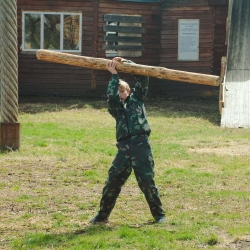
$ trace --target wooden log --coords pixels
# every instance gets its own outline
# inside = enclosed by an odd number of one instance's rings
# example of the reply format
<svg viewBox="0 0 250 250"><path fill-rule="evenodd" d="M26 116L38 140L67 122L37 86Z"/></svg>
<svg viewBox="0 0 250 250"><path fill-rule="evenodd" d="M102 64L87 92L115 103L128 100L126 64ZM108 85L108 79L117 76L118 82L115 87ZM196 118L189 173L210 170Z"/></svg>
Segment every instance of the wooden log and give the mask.
<svg viewBox="0 0 250 250"><path fill-rule="evenodd" d="M116 67L117 71L121 71L121 72L140 75L144 75L157 78L197 84L216 86L219 86L221 82L221 77L219 76L203 74L183 71L174 70L162 67L151 66L138 64L125 63L118 63ZM89 68L92 68L100 70L107 70L106 65L110 60L108 59L81 56L52 51L50 50L45 50L39 49L36 54L38 59L41 60L58 63Z"/></svg>
<svg viewBox="0 0 250 250"><path fill-rule="evenodd" d="M226 69L226 57L222 57L221 60L221 73L220 73L222 81L220 85L219 96L219 109L221 115L222 113L222 108L224 108L224 80Z"/></svg>

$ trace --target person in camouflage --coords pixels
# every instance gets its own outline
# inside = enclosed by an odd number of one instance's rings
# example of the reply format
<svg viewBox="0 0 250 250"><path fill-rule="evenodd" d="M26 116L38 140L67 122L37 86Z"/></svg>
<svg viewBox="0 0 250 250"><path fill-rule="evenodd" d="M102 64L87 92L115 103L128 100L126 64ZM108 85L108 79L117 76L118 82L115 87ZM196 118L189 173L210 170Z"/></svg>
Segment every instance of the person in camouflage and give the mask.
<svg viewBox="0 0 250 250"><path fill-rule="evenodd" d="M100 204L100 209L96 216L90 222L92 223L107 222L110 214L115 205L118 196L122 187L130 175L133 169L139 186L144 194L152 214L156 222L161 223L166 221L165 214L162 208L162 204L154 180L154 162L150 144L148 138L150 134L151 130L147 120L146 111L144 105L144 101L148 91L148 84L149 80L147 76L139 76L135 75L136 81L135 88L131 90L127 83L119 79L116 69L117 62L128 62L132 63L132 61L124 59L120 57L116 57L107 64L107 68L112 74L107 90L108 104L108 111L116 120L116 135L118 151L109 170L107 179L104 187Z"/></svg>

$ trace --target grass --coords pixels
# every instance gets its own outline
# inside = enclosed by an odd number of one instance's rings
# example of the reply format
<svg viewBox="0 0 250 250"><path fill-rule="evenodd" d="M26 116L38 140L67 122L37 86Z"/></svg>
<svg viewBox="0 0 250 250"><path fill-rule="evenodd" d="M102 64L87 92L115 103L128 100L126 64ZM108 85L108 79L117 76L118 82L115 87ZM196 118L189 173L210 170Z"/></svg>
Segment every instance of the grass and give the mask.
<svg viewBox="0 0 250 250"><path fill-rule="evenodd" d="M133 174L123 188L107 225L92 225L88 223L98 210L102 189L111 163L116 152L115 141L115 122L106 109L106 100L102 99L97 100L73 98L53 98L41 97L35 98L20 98L21 147L19 151L0 152L0 249L160 249L222 249L249 248L250 228L249 196L250 166L250 139L250 129L227 129L219 127L220 119L217 100L199 98L193 99L175 97L169 98L148 99L146 105L149 121L153 132L150 137L155 159L155 178L168 220L167 224L155 224Z"/></svg>

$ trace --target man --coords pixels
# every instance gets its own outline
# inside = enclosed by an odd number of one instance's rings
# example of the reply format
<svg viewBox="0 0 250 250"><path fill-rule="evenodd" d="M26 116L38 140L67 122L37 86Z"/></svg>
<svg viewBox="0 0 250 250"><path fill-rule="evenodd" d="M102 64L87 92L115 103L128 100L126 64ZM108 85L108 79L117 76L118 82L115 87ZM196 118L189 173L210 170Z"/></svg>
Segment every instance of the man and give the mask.
<svg viewBox="0 0 250 250"><path fill-rule="evenodd" d="M133 169L139 186L144 194L152 214L156 222L161 223L166 222L165 214L162 208L162 204L154 180L154 162L150 144L148 138L150 134L151 130L147 120L146 112L144 104L148 90L148 77L144 76L135 76L137 83L132 91L127 83L119 79L116 69L117 62L133 62L116 56L112 61L108 62L107 68L112 74L107 90L108 102L108 111L116 119L116 135L118 151L112 164L104 187L100 204L100 209L96 216L90 222L92 223L107 222L110 214L115 205L116 200L120 192L122 187L130 175Z"/></svg>

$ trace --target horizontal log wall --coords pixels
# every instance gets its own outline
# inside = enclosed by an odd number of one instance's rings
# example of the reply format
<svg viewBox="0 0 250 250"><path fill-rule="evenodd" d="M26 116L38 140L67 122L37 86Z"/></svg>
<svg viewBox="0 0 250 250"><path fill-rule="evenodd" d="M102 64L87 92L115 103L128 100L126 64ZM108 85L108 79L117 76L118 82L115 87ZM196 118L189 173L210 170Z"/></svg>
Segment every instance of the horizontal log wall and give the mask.
<svg viewBox="0 0 250 250"><path fill-rule="evenodd" d="M221 67L221 58L226 55L227 51L227 47L225 43L226 41L226 23L228 12L228 7L226 6L214 6L214 10L215 16L214 15L215 22L214 31L214 35L213 62L213 67L212 74L216 75L220 75Z"/></svg>
<svg viewBox="0 0 250 250"><path fill-rule="evenodd" d="M105 52L102 48L103 44L105 44L104 38L107 33L102 28L107 24L104 20L104 15L109 14L136 15L140 15L147 20L142 23L142 28L145 28L145 33L142 33L143 40L142 45L145 48L142 51L142 56L138 57L126 57L126 59L129 59L139 64L152 65L156 66L159 65L160 43L160 39L161 33L160 34L161 14L161 7L160 3L151 3L129 2L110 1L106 0L99 0L98 21L98 41L97 45L98 57L105 58ZM109 72L102 71L98 71L97 78L96 78L98 85L104 89L106 89L107 84L107 80L110 76ZM119 73L120 77L130 83L134 83L134 79L128 74ZM156 86L158 81L155 77L150 79L151 86Z"/></svg>
<svg viewBox="0 0 250 250"><path fill-rule="evenodd" d="M224 1L219 0L216 2L208 0L182 0L178 1L170 0L163 1L161 37L161 42L160 65L167 68L187 71L208 74L220 75L220 67L221 57L226 54L225 40L226 32L227 6ZM178 19L199 19L200 23L199 42L199 61L178 61ZM172 90L185 92L192 91L213 91L218 89L214 87L202 86L195 86L190 84L165 81L161 81L160 89L163 90L174 91Z"/></svg>
<svg viewBox="0 0 250 250"><path fill-rule="evenodd" d="M37 60L35 53L30 53L19 51L19 91L20 95L80 95L91 89L91 70L82 68L52 63L45 62ZM18 48L21 48L22 30L22 11L59 11L66 12L73 11L82 12L82 54L88 56L92 56L93 42L93 1L88 1L76 0L72 1L64 0L57 1L45 0L35 0L37 1L29 0L17 0L18 16Z"/></svg>
<svg viewBox="0 0 250 250"><path fill-rule="evenodd" d="M22 28L22 11L81 11L82 15L82 55L106 58L105 52L102 47L106 44L104 38L106 34L103 28L106 24L104 20L104 15L108 14L141 15L146 21L142 23L142 28L146 30L142 35L142 42L141 44L144 48L140 57L128 58L140 64L157 66L161 66L172 69L201 73L213 74L218 75L220 71L220 60L221 56L225 55L225 30L227 11L225 0L223 5L214 5L215 1L217 4L223 0L214 1L210 0L167 0L160 2L150 3L113 1L109 0L94 0L90 1L74 0L59 0L55 1L47 0L17 0L18 14L18 47L21 48ZM110 73L106 71L95 70L40 61L36 59L35 53L26 53L19 50L19 91L21 95L37 94L80 95L93 94L99 96L105 95L107 83L110 77ZM200 19L200 60L197 62L180 62L177 60L178 52L178 19L185 19L192 18ZM161 93L164 90L171 91L176 90L180 93L199 90L204 88L200 86L184 83L163 81L155 78L150 78L150 89ZM131 75L121 73L120 77L130 82L134 81ZM208 86L203 86L208 90Z"/></svg>

